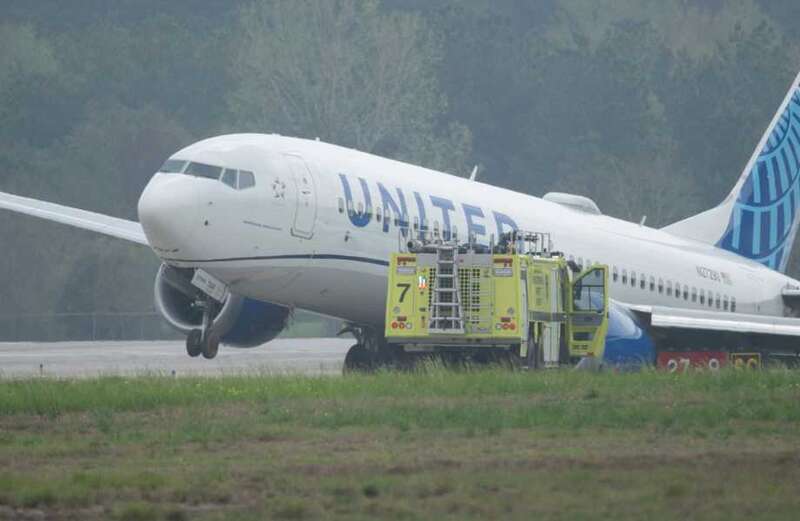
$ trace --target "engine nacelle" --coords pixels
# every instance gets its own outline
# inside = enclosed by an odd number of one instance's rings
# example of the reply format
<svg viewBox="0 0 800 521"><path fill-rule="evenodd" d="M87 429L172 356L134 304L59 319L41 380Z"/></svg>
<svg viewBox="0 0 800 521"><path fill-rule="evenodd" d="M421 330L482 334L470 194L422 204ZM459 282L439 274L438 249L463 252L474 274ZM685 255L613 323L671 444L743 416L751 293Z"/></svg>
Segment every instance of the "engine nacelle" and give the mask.
<svg viewBox="0 0 800 521"><path fill-rule="evenodd" d="M273 339L286 327L290 312L289 308L275 304L255 300L230 293L213 318L212 328L220 334L222 343L235 347L254 347ZM154 291L155 307L172 327L185 334L202 327L204 309L196 304L203 294L191 284L192 270L177 269L162 264L156 277Z"/></svg>
<svg viewBox="0 0 800 521"><path fill-rule="evenodd" d="M655 365L656 350L654 341L647 331L645 326L639 323L636 316L626 308L614 302L609 302L609 325L605 345L605 349L603 357L604 362L613 366L636 366Z"/></svg>

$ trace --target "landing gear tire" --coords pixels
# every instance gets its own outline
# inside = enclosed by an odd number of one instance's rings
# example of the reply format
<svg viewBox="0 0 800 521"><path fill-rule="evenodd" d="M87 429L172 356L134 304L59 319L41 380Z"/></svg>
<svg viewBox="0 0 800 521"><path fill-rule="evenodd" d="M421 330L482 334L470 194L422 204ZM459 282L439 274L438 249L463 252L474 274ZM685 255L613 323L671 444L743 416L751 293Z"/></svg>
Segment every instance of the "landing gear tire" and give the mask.
<svg viewBox="0 0 800 521"><path fill-rule="evenodd" d="M218 334L212 330L207 333L206 337L202 343L202 354L205 359L211 359L215 358L218 352L220 342L220 338Z"/></svg>
<svg viewBox="0 0 800 521"><path fill-rule="evenodd" d="M345 358L343 369L345 373L354 372L370 372L375 370L377 364L375 358L375 354L364 346L363 344L354 344L348 351Z"/></svg>
<svg viewBox="0 0 800 521"><path fill-rule="evenodd" d="M189 333L186 339L186 348L187 354L191 357L195 357L199 356L202 352L202 331L199 329L192 329Z"/></svg>

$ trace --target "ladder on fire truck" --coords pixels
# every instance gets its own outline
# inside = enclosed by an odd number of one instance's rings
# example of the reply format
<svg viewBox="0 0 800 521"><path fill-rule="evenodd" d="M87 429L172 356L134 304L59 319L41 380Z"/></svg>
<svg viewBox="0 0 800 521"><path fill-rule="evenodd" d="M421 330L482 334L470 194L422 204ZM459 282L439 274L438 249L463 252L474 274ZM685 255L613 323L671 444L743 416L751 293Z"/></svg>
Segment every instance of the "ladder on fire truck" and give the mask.
<svg viewBox="0 0 800 521"><path fill-rule="evenodd" d="M436 272L434 284L432 290L431 313L429 321L429 333L440 334L464 333L464 318L461 300L457 261L458 247L452 244L436 244Z"/></svg>

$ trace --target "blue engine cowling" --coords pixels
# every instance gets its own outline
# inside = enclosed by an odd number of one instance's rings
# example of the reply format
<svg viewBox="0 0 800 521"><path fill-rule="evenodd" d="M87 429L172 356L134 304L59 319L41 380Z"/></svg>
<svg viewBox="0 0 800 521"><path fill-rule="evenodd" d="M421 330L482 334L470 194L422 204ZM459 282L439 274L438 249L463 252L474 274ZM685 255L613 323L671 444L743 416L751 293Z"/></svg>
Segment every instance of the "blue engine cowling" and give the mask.
<svg viewBox="0 0 800 521"><path fill-rule="evenodd" d="M654 365L656 360L656 352L655 343L645 328L639 321L632 311L610 300L609 305L609 324L603 357L603 362L608 365L619 367L633 367L647 365Z"/></svg>
<svg viewBox="0 0 800 521"><path fill-rule="evenodd" d="M290 312L289 308L275 304L244 298L240 308L232 325L222 337L222 343L236 347L254 347L274 339L286 327Z"/></svg>
<svg viewBox="0 0 800 521"><path fill-rule="evenodd" d="M211 327L221 334L221 341L226 345L245 348L258 346L275 338L287 325L290 313L289 307L251 299L230 293L214 317ZM155 286L155 307L172 327L185 334L202 326L203 310L193 304L198 297L197 292L190 284L190 272L184 272L162 265L156 277Z"/></svg>

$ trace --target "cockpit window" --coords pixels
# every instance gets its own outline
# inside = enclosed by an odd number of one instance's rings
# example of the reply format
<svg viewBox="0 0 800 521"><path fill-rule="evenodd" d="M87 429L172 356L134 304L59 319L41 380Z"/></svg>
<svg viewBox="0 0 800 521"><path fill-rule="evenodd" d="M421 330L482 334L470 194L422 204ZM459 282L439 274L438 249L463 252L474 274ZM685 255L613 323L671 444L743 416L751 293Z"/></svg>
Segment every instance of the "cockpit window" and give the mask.
<svg viewBox="0 0 800 521"><path fill-rule="evenodd" d="M174 159L168 159L164 163L159 170L159 172L164 173L182 173L187 163L187 161L178 160Z"/></svg>
<svg viewBox="0 0 800 521"><path fill-rule="evenodd" d="M253 172L228 168L200 163L173 159L169 159L164 164L159 171L163 173L181 173L194 176L217 180L236 190L244 190L255 186L255 177Z"/></svg>
<svg viewBox="0 0 800 521"><path fill-rule="evenodd" d="M214 166L200 163L190 162L185 171L186 174L195 176L208 178L218 180L222 171L221 167Z"/></svg>
<svg viewBox="0 0 800 521"><path fill-rule="evenodd" d="M235 190L237 187L237 171L230 169L226 169L221 177L221 181Z"/></svg>
<svg viewBox="0 0 800 521"><path fill-rule="evenodd" d="M240 190L247 189L255 186L255 182L254 173L247 171L239 171L239 182L238 186Z"/></svg>

